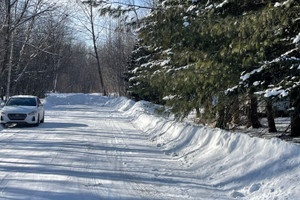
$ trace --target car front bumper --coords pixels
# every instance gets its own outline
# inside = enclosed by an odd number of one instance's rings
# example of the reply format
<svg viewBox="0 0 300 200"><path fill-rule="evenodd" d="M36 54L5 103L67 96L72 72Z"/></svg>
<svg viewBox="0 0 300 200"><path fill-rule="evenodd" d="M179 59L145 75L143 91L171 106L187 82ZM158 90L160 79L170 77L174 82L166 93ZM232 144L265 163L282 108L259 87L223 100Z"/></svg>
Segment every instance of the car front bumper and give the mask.
<svg viewBox="0 0 300 200"><path fill-rule="evenodd" d="M36 124L38 121L38 114L31 115L20 113L9 113L7 114L1 114L1 118L0 123L3 124L10 124L14 123L19 124Z"/></svg>

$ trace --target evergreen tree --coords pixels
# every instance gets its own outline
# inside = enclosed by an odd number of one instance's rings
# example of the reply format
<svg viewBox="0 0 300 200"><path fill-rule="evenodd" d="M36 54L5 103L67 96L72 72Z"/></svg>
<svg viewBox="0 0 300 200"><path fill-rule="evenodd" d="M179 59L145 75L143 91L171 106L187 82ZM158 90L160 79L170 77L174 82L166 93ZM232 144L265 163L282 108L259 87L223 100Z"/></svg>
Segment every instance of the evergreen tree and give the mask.
<svg viewBox="0 0 300 200"><path fill-rule="evenodd" d="M129 91L136 100L143 99L162 103L166 102L178 118L183 118L195 109L199 117L201 107L204 112L201 116L210 119L217 119L216 125L222 128L228 128L230 122L233 115L237 116L232 102L243 102L242 97L249 96L251 100L249 107L249 118L253 127L260 127L257 115L257 91L268 97L269 91L275 91L282 96L279 91L284 91L291 103L292 133L299 132L297 126L299 118L299 29L299 3L295 0L288 0L283 2L258 0L212 0L208 1L186 0L159 0L156 7L152 9L148 16L139 21L140 28L138 32L139 42L130 62L131 71L128 75L130 86ZM234 86L240 90L234 95L229 95L223 91ZM269 99L268 104L269 121L272 125L272 111Z"/></svg>
<svg viewBox="0 0 300 200"><path fill-rule="evenodd" d="M299 86L300 76L299 71L300 57L299 42L300 38L299 13L299 2L290 0L281 4L279 3L266 7L264 11L265 20L260 18L256 20L260 22L251 26L255 27L260 26L263 24L268 33L257 34L253 36L255 40L253 41L260 41L260 43L256 44L259 48L257 52L259 56L262 56L263 60L257 63L255 68L246 72L242 73L240 85L241 88L252 88L253 93L262 95L270 100L275 100L279 98L290 100L291 126L291 132L292 136L296 136L300 134L299 115ZM263 38L260 40L256 37Z"/></svg>

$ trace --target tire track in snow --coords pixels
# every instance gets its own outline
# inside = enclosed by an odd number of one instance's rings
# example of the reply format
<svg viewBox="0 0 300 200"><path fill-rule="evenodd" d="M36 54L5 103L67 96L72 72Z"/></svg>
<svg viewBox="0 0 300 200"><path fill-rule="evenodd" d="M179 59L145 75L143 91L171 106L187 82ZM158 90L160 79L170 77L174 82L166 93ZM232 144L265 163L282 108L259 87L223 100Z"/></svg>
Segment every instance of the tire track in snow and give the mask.
<svg viewBox="0 0 300 200"><path fill-rule="evenodd" d="M154 187L153 183L151 183L147 184L141 180L135 180L129 182L129 187L130 185L131 190L138 192L139 197L143 199L161 199L172 200L175 198L173 197L168 197L166 193L161 193L158 189ZM128 142L126 142L124 138L127 138L129 133L125 133L124 128L125 127L121 128L120 124L111 120L110 121L111 127L112 127L117 131L113 131L116 144L120 145L121 143L125 148L130 149ZM153 169L148 172L152 177L153 181L156 182L156 180L155 179L159 177L158 170ZM184 199L190 199L190 195L187 195L187 191L184 191L180 189L181 190L181 194ZM115 118L119 118L121 117L121 113L120 112L110 116L111 119ZM137 129L129 122L131 121L125 121L127 126L129 125L132 129L133 130L137 131ZM122 162L122 159L121 161L125 167L127 166L126 162ZM145 136L144 141L144 142L148 142L148 141ZM158 186L155 187L160 187L159 184L162 184L157 182ZM140 138L143 138L143 135L141 133ZM118 156L122 158L125 157L123 156L125 155ZM139 160L139 157L135 158ZM124 123L124 121L120 123ZM125 172L123 171L123 173L127 173Z"/></svg>
<svg viewBox="0 0 300 200"><path fill-rule="evenodd" d="M6 128L1 131L0 140L1 146L1 150L5 150L5 147L9 146L16 138L16 135L22 131L20 130L14 130L11 134L8 130L7 132L7 128ZM3 176L0 181L0 191L1 197L6 189L8 182L8 180L10 176L11 175L7 174ZM1 165L2 164L0 160L0 167ZM11 130L13 130L14 129L8 128ZM5 134L9 134L8 136ZM6 136L8 137L5 137Z"/></svg>
<svg viewBox="0 0 300 200"><path fill-rule="evenodd" d="M8 182L7 178L8 180L9 175L7 175L9 174L5 175L1 178L0 183L0 194L2 195L4 191L6 188Z"/></svg>
<svg viewBox="0 0 300 200"><path fill-rule="evenodd" d="M15 139L16 135L22 131L23 130L14 130L14 128L7 128L3 129L0 133L1 133L0 135L0 139L1 145L2 147L7 145L12 141ZM12 132L7 130L12 130L13 132L14 133L10 133ZM5 138L6 134L8 134L7 138L6 136Z"/></svg>

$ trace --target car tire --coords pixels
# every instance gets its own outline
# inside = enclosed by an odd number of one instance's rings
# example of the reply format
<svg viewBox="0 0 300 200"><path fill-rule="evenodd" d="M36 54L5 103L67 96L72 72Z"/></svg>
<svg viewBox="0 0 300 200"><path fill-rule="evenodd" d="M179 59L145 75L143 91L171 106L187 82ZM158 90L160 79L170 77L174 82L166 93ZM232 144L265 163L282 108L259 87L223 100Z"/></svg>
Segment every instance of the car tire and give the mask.
<svg viewBox="0 0 300 200"><path fill-rule="evenodd" d="M38 115L38 118L37 123L34 124L35 127L38 127L40 123L40 119Z"/></svg>
<svg viewBox="0 0 300 200"><path fill-rule="evenodd" d="M40 123L44 123L44 119L45 117L43 112L43 117L41 121L40 122Z"/></svg>
<svg viewBox="0 0 300 200"><path fill-rule="evenodd" d="M3 129L6 129L7 128L7 124L5 123L1 123L1 127L2 125Z"/></svg>

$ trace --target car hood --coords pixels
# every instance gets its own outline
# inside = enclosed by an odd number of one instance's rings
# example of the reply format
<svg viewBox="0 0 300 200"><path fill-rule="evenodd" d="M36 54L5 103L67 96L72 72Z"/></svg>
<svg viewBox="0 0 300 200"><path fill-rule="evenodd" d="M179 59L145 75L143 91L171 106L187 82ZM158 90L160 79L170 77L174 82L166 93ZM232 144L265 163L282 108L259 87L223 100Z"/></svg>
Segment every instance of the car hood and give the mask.
<svg viewBox="0 0 300 200"><path fill-rule="evenodd" d="M38 110L37 109L37 108L33 106L6 106L2 108L2 112L3 111L8 114L9 113L17 113L26 114L30 112Z"/></svg>

